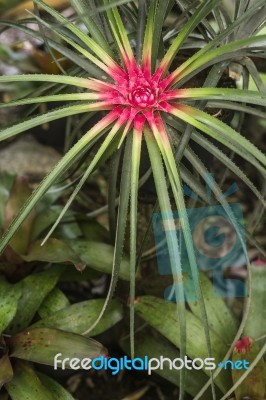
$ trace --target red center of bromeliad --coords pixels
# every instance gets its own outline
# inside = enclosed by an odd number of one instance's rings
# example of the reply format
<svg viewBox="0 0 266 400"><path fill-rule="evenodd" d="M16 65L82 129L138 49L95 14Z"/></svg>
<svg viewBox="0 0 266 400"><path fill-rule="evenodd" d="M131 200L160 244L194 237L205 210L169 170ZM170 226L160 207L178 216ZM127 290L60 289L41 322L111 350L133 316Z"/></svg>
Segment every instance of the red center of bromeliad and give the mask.
<svg viewBox="0 0 266 400"><path fill-rule="evenodd" d="M139 85L141 86L136 86L129 95L129 100L132 105L133 106L139 108L148 108L154 106L154 105L156 101L156 94L152 88L148 86L143 86Z"/></svg>
<svg viewBox="0 0 266 400"><path fill-rule="evenodd" d="M146 75L139 69L129 76L128 83L128 101L131 106L137 109L148 109L153 107L157 104L158 98L158 85L153 81L152 77Z"/></svg>

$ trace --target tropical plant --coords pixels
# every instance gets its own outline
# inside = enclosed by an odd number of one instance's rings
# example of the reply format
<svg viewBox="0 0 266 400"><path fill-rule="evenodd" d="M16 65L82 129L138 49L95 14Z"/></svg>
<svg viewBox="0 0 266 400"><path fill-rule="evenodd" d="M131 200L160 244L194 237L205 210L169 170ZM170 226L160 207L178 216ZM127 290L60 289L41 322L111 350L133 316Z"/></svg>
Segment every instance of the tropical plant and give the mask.
<svg viewBox="0 0 266 400"><path fill-rule="evenodd" d="M220 0L190 1L156 0L132 2L125 0L118 1L104 0L95 1L71 0L76 16L73 20L69 20L40 0L34 0L36 12L30 21L40 25L39 33L26 26L27 20L16 22L0 21L6 27L14 27L36 37L43 37L48 48L57 50L75 64L66 72L54 56L54 60L62 70L61 76L39 74L5 76L0 78L0 82L46 82L44 86L37 88L34 96L1 105L7 107L45 102L76 102L40 115L34 116L2 130L0 134L1 140L6 140L43 123L83 113L85 122L93 115L98 115L98 121L70 149L29 198L2 237L0 250L5 248L17 230L46 192L98 142L99 147L92 160L86 167L72 194L43 242L47 240L92 172L114 154L114 166L110 184L109 209L110 231L115 234L115 248L111 283L104 306L94 324L86 329L87 334L98 324L114 292L119 274L129 208L130 234L130 285L131 351L134 355L134 320L135 272L141 256L136 247L139 173L144 140L147 147L159 205L162 214L174 282L179 322L180 344L180 356L184 357L186 353L186 317L184 289L178 283L182 277L182 269L178 240L172 225L172 210L177 207L181 219L195 290L199 292L200 313L204 328L208 353L212 350L205 306L198 274L198 270L183 192L182 179L204 199L204 188L188 169L182 159L186 159L204 180L208 171L189 144L190 140L198 143L241 179L265 206L265 199L240 167L232 161L229 150L252 165L265 178L266 156L239 132L243 113L249 113L265 119L266 91L252 57L265 57L265 35L256 35L264 23L265 9L264 0L236 2L233 17L228 13ZM243 88L216 88L222 75L232 69L233 61L242 67ZM235 127L228 125L213 114L210 109L217 108L238 111L238 120ZM212 186L214 194L237 229L237 223L229 206L223 198L219 185L213 182ZM116 212L116 188L119 178L119 164L122 153L123 157L119 194L118 211ZM225 357L229 355L236 341L241 335L245 321L245 316ZM259 91L248 91L248 74L253 77ZM194 77L204 75L202 87L193 87ZM184 391L184 370L180 374L180 399ZM48 13L49 18L41 17L38 8ZM215 386L211 376L212 392L215 399ZM174 23L167 20L173 10ZM53 38L45 33L47 29L53 32ZM186 58L183 62L177 57L180 53ZM69 86L73 88L71 93L65 91ZM248 298L245 313L246 317L249 303Z"/></svg>
<svg viewBox="0 0 266 400"><path fill-rule="evenodd" d="M34 370L32 363L54 366L54 355L61 352L63 357L88 357L92 358L106 355L106 349L98 342L81 334L89 324L94 321L103 305L104 299L96 299L81 301L71 304L67 296L58 286L63 282L94 278L100 274L88 267L83 276L80 272L86 263L96 268L91 250L96 245L98 250L105 254L106 264L112 265L107 244L96 242L86 242L85 250L79 251L79 255L70 247L73 242L80 245L80 241L73 237L69 239L62 225L42 249L39 245L39 237L59 214L62 207L56 203L59 193L47 194L26 220L12 240L0 260L0 300L1 304L0 319L0 388L4 387L12 399L26 398L51 399L74 399L66 390L51 378ZM16 178L13 174L0 174L0 227L1 231L9 222L9 218L17 212L31 191L28 182L23 178ZM113 300L108 312L91 336L97 335L109 328L123 318L122 304L117 300ZM73 211L65 216L72 224L77 224ZM87 231L93 222L83 220L80 226ZM75 269L69 268L69 263L75 265ZM78 229L77 237L81 236ZM88 256L90 261L86 262Z"/></svg>

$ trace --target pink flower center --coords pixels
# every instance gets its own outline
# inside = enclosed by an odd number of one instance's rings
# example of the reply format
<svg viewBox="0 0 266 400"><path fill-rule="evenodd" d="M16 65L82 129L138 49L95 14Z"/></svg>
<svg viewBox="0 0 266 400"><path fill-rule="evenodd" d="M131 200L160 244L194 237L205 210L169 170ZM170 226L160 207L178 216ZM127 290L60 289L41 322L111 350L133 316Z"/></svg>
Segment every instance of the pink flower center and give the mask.
<svg viewBox="0 0 266 400"><path fill-rule="evenodd" d="M137 85L139 86L135 86L131 92L128 97L129 101L133 107L142 108L142 109L151 107L155 105L157 99L156 98L156 94L153 89L149 86L143 85Z"/></svg>

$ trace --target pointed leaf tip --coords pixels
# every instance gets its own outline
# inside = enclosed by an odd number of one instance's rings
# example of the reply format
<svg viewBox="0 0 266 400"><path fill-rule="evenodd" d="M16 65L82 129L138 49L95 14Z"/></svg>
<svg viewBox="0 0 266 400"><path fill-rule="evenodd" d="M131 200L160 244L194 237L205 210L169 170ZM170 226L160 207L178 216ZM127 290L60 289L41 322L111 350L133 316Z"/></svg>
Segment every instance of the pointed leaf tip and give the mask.
<svg viewBox="0 0 266 400"><path fill-rule="evenodd" d="M100 356L106 357L108 353L106 348L98 342L93 339L82 336L78 334L63 331L58 329L46 328L31 328L7 339L7 344L10 351L10 357L18 358L47 365L54 366L54 360L56 355L60 354L60 359L66 359L78 358L81 360L84 358L88 358L92 359ZM69 369L69 363L65 366ZM58 364L59 367L63 364Z"/></svg>

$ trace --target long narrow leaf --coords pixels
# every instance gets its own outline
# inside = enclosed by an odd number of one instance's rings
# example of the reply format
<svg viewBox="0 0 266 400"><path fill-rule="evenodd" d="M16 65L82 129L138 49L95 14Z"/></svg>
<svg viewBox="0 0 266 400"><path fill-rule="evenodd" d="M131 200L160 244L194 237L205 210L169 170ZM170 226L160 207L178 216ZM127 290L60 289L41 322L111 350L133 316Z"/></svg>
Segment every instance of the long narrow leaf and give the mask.
<svg viewBox="0 0 266 400"><path fill-rule="evenodd" d="M70 85L79 87L84 88L89 88L88 85L88 80L83 78L68 76L59 75L37 74L24 74L22 75L12 75L0 76L0 83L21 82L43 82L47 83L48 82L66 85Z"/></svg>
<svg viewBox="0 0 266 400"><path fill-rule="evenodd" d="M182 282L182 269L180 255L179 245L176 234L173 219L172 209L170 201L160 153L159 149L154 138L150 132L146 129L145 134L145 138L147 145L151 162L152 169L159 202L163 218L162 220L164 227L166 236L166 240L169 253L170 261L174 283L175 294L177 303L177 312L180 319L179 331L180 339L180 357L183 358L186 354L186 326L185 301L183 285L179 283ZM184 395L184 370L181 370L180 375L180 392L179 399L182 400Z"/></svg>
<svg viewBox="0 0 266 400"><path fill-rule="evenodd" d="M0 142L14 136L22 132L24 132L36 126L62 118L72 115L76 115L81 113L85 113L91 111L100 110L104 109L101 103L96 104L74 105L65 107L48 112L26 120L15 125L4 129L0 133Z"/></svg>
<svg viewBox="0 0 266 400"><path fill-rule="evenodd" d="M163 38L162 32L164 23L166 18L167 14L173 6L175 1L171 0L159 0L158 4L154 18L154 22L153 25L155 29L153 29L153 39L151 44L152 48L152 58L151 62L153 71L155 68L159 50L159 47Z"/></svg>
<svg viewBox="0 0 266 400"><path fill-rule="evenodd" d="M128 116L128 112L126 109L121 115L117 121L113 126L111 130L100 147L93 159L90 163L89 166L85 172L77 185L66 203L52 227L47 234L45 238L42 243L42 245L45 243L54 231L62 219L72 203L87 180L93 171L95 167L103 155L106 153L111 142L118 131L127 118Z"/></svg>
<svg viewBox="0 0 266 400"><path fill-rule="evenodd" d="M111 160L110 165L109 185L108 192L108 215L109 223L110 239L114 244L115 238L116 225L117 215L116 209L117 205L117 189L118 185L119 167L121 159L122 147L117 151L116 151Z"/></svg>
<svg viewBox="0 0 266 400"><path fill-rule="evenodd" d="M187 106L183 105L178 107L178 111L173 111L174 115L188 123L207 134L228 147L235 152L252 164L260 171L264 174L266 173L265 168L258 162L256 158L249 150L249 147L253 151L255 146L251 144L248 140L243 137L241 137L242 142L247 142L248 148L246 151L246 147L239 146L237 137L233 143L231 133L227 133L229 129L233 131L234 138L239 135L239 134L227 125L216 119L215 117L207 116L212 118L213 125L217 127L215 128L210 128L206 125L195 118L190 114L187 113L187 110L192 108ZM255 153L260 153L260 158L264 159L264 156L259 150L255 148ZM222 123L222 128L217 131L217 128ZM182 110L186 109L186 112L180 110ZM193 107L192 110L196 110Z"/></svg>
<svg viewBox="0 0 266 400"><path fill-rule="evenodd" d="M246 184L255 195L260 201L266 209L266 202L259 191L252 182L238 166L224 153L217 147L203 136L197 132L192 133L192 139L199 144L212 154L219 160L227 167Z"/></svg>
<svg viewBox="0 0 266 400"><path fill-rule="evenodd" d="M41 0L34 0L35 3L39 5L59 22L62 23L73 33L90 49L95 53L100 60L104 60L109 66L109 67L115 69L113 70L121 71L121 68L117 64L101 47L101 46L87 35L80 29L56 11Z"/></svg>
<svg viewBox="0 0 266 400"><path fill-rule="evenodd" d="M240 104L228 101L210 101L206 104L208 108L213 108L226 109L238 111L243 112L247 114L254 115L258 117L264 119L262 118L266 119L266 113L261 110L254 107L250 107L245 105L246 104Z"/></svg>
<svg viewBox="0 0 266 400"><path fill-rule="evenodd" d="M145 33L146 13L146 1L144 0L139 0L138 7L138 18L137 25L136 30L137 28L136 37L136 59L139 64L141 60L141 55L143 50L144 38Z"/></svg>
<svg viewBox="0 0 266 400"><path fill-rule="evenodd" d="M129 41L128 36L126 31L122 20L118 11L117 7L112 7L108 12L107 10L107 14L111 23L111 26L113 33L118 40L118 42L119 48L122 53L122 58L126 63L127 67L129 67L132 62L133 62L134 58L133 52ZM103 0L106 5L110 2L108 0Z"/></svg>
<svg viewBox="0 0 266 400"><path fill-rule="evenodd" d="M129 298L130 306L130 338L131 354L132 360L134 357L134 311L135 293L136 267L136 263L137 229L137 222L138 220L137 209L138 191L139 177L140 157L141 153L142 131L143 125L138 129L134 128L133 133L132 160L131 177L131 198L130 207L130 294Z"/></svg>
<svg viewBox="0 0 266 400"><path fill-rule="evenodd" d="M112 76L112 69L107 67L107 65L96 57L89 51L87 50L79 44L77 43L64 33L59 31L60 30L54 30L55 34L60 38L71 46L86 58L101 69L102 70L109 75ZM52 29L51 25L40 18L36 15L35 14L35 19L44 26L48 28L48 29ZM112 63L110 61L110 67Z"/></svg>
<svg viewBox="0 0 266 400"><path fill-rule="evenodd" d="M170 91L161 97L167 101L183 99L204 100L220 100L226 101L226 100L239 102L243 102L256 105L266 106L266 93L248 90L233 89L221 88L194 88L190 89L181 89Z"/></svg>
<svg viewBox="0 0 266 400"><path fill-rule="evenodd" d="M177 207L187 250L195 290L199 296L199 304L201 312L201 318L204 329L209 357L212 357L212 352L210 338L209 334L208 319L204 302L204 300L199 280L199 270L197 264L192 235L186 210L181 179L177 170L176 165L170 144L162 121L158 116L154 125L151 121L152 129L164 160ZM212 381L212 391L214 400L216 397L214 384Z"/></svg>
<svg viewBox="0 0 266 400"><path fill-rule="evenodd" d="M266 202L264 198L260 192L255 186L252 182L238 166L224 153L216 146L206 138L198 132L194 131L191 135L192 140L193 140L213 155L222 163L227 167L247 185L254 194L260 201L265 208L266 206ZM187 147L184 152L185 157L191 162L195 156L195 152L191 153L191 148ZM178 129L177 122L167 117L167 124ZM193 191L200 195L201 198L204 198L196 191L193 187Z"/></svg>
<svg viewBox="0 0 266 400"><path fill-rule="evenodd" d="M108 292L106 297L101 311L97 319L83 334L86 335L94 329L98 324L102 318L111 300L115 290L118 279L120 269L120 265L122 260L122 256L124 245L125 232L126 226L130 192L131 161L132 135L129 135L126 142L123 165L121 181L120 194L118 213L116 236L111 280Z"/></svg>
<svg viewBox="0 0 266 400"><path fill-rule="evenodd" d="M83 155L94 138L107 127L118 118L120 111L116 109L111 112L99 122L82 137L69 151L59 162L54 168L40 184L30 197L13 221L2 237L0 244L0 253L3 251L18 228L26 218L40 199L58 178L79 158Z"/></svg>
<svg viewBox="0 0 266 400"><path fill-rule="evenodd" d="M186 113L199 121L224 134L224 135L228 140L233 142L244 148L266 167L266 156L250 142L243 136L237 132L232 128L218 119L204 112L188 106L181 106L181 111L186 110Z"/></svg>
<svg viewBox="0 0 266 400"><path fill-rule="evenodd" d="M38 97L29 97L25 99L15 101L7 103L0 104L0 108L12 107L15 106L32 104L41 103L64 101L83 101L98 100L106 98L106 100L110 99L110 96L104 94L102 95L98 93L63 93L65 94L51 95L44 96Z"/></svg>
<svg viewBox="0 0 266 400"><path fill-rule="evenodd" d="M146 29L145 30L143 46L142 59L142 66L143 70L144 70L151 74L151 66L152 48L152 44L154 28L154 22L155 16L158 0L151 0L150 2L149 9L147 17Z"/></svg>
<svg viewBox="0 0 266 400"><path fill-rule="evenodd" d="M92 8L92 4L88 4L88 2L84 0L71 0L71 2L75 10L78 14L91 35L95 42L99 44L109 56L113 57L113 53L111 48L109 44L95 20L90 14L93 10ZM95 6L95 11L97 10Z"/></svg>
<svg viewBox="0 0 266 400"><path fill-rule="evenodd" d="M239 26L242 23L248 20L255 13L253 12L257 10L257 8L262 6L265 4L264 0L258 0L255 5L247 9L245 13L244 13L238 18L234 21L222 32L213 39L200 50L197 52L186 61L179 67L175 70L174 74L178 76L178 70L180 73L183 71L193 62L199 58L201 56L207 53L211 50L216 47L227 37L233 32L235 28Z"/></svg>
<svg viewBox="0 0 266 400"><path fill-rule="evenodd" d="M265 45L266 35L254 36L246 38L227 44L216 49L205 52L201 55L197 53L199 57L193 56L194 60L189 62L187 61L184 63L171 74L166 79L167 85L171 84L172 85L176 83L189 74L194 71L197 71L201 66L205 66L210 65L223 56L228 57L231 53L256 44L257 47L264 47ZM207 45L204 49L206 50Z"/></svg>
<svg viewBox="0 0 266 400"><path fill-rule="evenodd" d="M203 18L210 13L210 12L219 2L219 0L205 0L201 5L193 14L192 16L184 26L166 53L157 70L156 74L159 78L167 71L175 57L178 51L188 36L196 27Z"/></svg>

